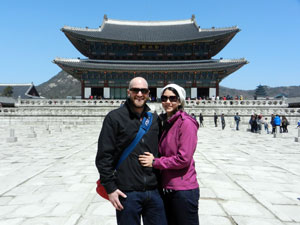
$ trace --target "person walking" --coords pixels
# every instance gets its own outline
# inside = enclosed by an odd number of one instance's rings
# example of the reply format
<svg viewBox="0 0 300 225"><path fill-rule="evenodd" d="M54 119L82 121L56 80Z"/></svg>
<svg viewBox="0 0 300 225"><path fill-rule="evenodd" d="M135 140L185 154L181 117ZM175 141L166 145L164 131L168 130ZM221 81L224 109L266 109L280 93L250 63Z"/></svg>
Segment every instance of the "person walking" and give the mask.
<svg viewBox="0 0 300 225"><path fill-rule="evenodd" d="M204 127L203 120L204 122L204 118L201 112L199 116L200 127Z"/></svg>
<svg viewBox="0 0 300 225"><path fill-rule="evenodd" d="M274 124L276 128L275 127L275 132L276 134L279 130L280 133L281 120L279 115L276 115L274 119Z"/></svg>
<svg viewBox="0 0 300 225"><path fill-rule="evenodd" d="M272 127L272 131L271 134L274 134L276 131L276 126L274 121L275 117L275 116L273 113L271 116L271 121L270 122Z"/></svg>
<svg viewBox="0 0 300 225"><path fill-rule="evenodd" d="M221 118L222 130L224 130L226 125L225 121L225 117L223 113L221 116Z"/></svg>
<svg viewBox="0 0 300 225"><path fill-rule="evenodd" d="M269 127L268 122L266 117L264 123L264 128L267 133L268 135L269 133Z"/></svg>
<svg viewBox="0 0 300 225"><path fill-rule="evenodd" d="M128 98L123 106L108 113L103 123L98 142L98 150L95 162L100 175L101 182L108 194L109 200L116 210L117 225L141 225L141 216L145 225L167 225L163 202L158 190L158 182L157 175L152 168L146 168L142 167L138 160L138 155L148 151L156 157L158 156L158 149L159 127L157 114L152 114L152 122L148 131L136 145L133 150L120 165L116 171L114 169L122 153L131 143L136 136L140 127L142 119L147 117L150 110L146 103L149 96L148 82L143 78L138 76L130 81L128 91L127 89Z"/></svg>
<svg viewBox="0 0 300 225"><path fill-rule="evenodd" d="M287 120L286 116L282 116L282 124L281 122L282 126L283 133L288 133L288 128L287 128L289 124L288 120Z"/></svg>
<svg viewBox="0 0 300 225"><path fill-rule="evenodd" d="M240 117L238 113L236 113L236 116L235 114L234 118L236 125L236 130L239 130L239 127Z"/></svg>
<svg viewBox="0 0 300 225"><path fill-rule="evenodd" d="M140 155L139 159L141 164L146 167L152 167L161 170L162 186L164 195L163 195L168 223L168 225L199 225L198 211L199 193L199 185L197 181L197 176L195 168L195 162L193 157L197 144L197 131L199 126L196 120L184 112L185 95L185 90L181 87L175 84L170 84L162 89L161 99L163 107L166 113L161 115L162 125L162 135L159 142L159 148L160 158L153 156L153 154L145 152L145 154Z"/></svg>
<svg viewBox="0 0 300 225"><path fill-rule="evenodd" d="M216 113L214 113L214 121L215 127L217 127L218 117Z"/></svg>

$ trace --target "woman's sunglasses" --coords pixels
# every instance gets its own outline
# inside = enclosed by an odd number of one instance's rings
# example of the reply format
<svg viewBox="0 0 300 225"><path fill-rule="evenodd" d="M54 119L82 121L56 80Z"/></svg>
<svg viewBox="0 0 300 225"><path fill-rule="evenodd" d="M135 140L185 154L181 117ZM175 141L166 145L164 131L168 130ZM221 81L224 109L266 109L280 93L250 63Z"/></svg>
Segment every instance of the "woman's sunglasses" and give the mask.
<svg viewBox="0 0 300 225"><path fill-rule="evenodd" d="M162 103L163 102L167 102L168 98L170 102L177 102L178 101L178 97L176 96L168 96L162 95L161 98Z"/></svg>
<svg viewBox="0 0 300 225"><path fill-rule="evenodd" d="M143 94L147 94L149 91L149 89L143 88L139 89L141 88L130 88L130 91L135 92L133 93L138 94L140 92Z"/></svg>

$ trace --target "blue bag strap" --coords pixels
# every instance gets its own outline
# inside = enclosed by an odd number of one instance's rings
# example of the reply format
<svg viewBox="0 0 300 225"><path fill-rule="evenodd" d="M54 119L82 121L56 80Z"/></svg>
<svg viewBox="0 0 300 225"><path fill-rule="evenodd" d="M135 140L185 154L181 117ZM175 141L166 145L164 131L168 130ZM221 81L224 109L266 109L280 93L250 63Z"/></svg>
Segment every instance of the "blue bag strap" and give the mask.
<svg viewBox="0 0 300 225"><path fill-rule="evenodd" d="M142 123L137 134L135 138L131 143L123 152L117 164L115 169L118 169L120 165L128 156L139 142L145 133L149 130L152 123L153 117L151 112L147 112L147 116L144 116Z"/></svg>

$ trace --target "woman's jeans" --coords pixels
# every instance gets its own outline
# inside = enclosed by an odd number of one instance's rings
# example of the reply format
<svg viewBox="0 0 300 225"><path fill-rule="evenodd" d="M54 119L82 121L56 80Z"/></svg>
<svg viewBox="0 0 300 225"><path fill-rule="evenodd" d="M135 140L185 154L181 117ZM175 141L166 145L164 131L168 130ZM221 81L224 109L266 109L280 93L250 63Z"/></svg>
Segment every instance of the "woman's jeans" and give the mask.
<svg viewBox="0 0 300 225"><path fill-rule="evenodd" d="M170 190L165 190L164 193L164 198L163 196L165 206L168 223L168 225L199 225L198 208L198 203L200 195L199 192L199 188L195 189L178 191Z"/></svg>
<svg viewBox="0 0 300 225"><path fill-rule="evenodd" d="M163 202L160 194L156 188L155 190L141 191L136 191L124 192L128 198L120 198L120 201L124 208L122 211L116 210L117 217L117 221L118 225L141 225L141 217L142 217L144 225L167 225Z"/></svg>

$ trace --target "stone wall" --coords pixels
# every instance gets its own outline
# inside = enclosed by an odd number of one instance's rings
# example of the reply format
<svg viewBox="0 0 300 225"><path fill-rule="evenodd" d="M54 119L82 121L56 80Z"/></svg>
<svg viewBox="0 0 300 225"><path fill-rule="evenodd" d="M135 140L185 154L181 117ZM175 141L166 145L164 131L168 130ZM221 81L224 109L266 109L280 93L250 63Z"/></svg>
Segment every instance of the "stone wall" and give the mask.
<svg viewBox="0 0 300 225"><path fill-rule="evenodd" d="M41 124L45 123L54 124L101 124L106 114L110 111L119 107L125 100L88 100L48 99L19 99L14 108L0 108L0 119L2 123L12 124L21 122L28 124ZM287 117L291 124L295 124L300 118L300 108L288 108L288 104L283 100L224 100L218 100L214 101L208 100L202 100L200 101L192 100L186 102L185 110L189 113L194 113L198 117L201 111L204 117L205 124L212 124L214 113L220 114L224 113L227 122L232 123L234 115L238 112L241 117L241 123L248 124L251 115L256 114L261 114L270 120L270 115L273 114L285 115ZM149 103L150 108L158 113L163 111L161 103Z"/></svg>

